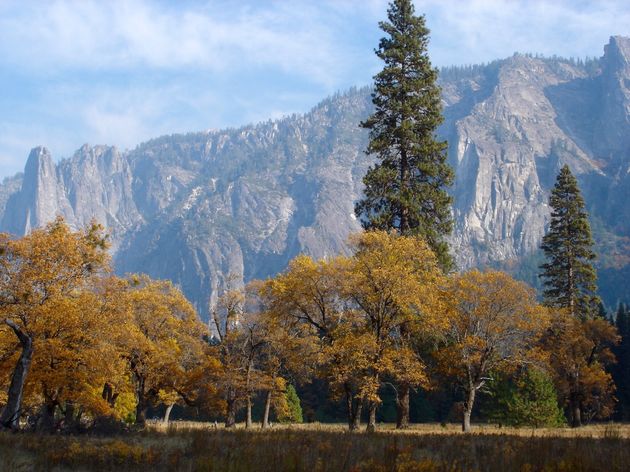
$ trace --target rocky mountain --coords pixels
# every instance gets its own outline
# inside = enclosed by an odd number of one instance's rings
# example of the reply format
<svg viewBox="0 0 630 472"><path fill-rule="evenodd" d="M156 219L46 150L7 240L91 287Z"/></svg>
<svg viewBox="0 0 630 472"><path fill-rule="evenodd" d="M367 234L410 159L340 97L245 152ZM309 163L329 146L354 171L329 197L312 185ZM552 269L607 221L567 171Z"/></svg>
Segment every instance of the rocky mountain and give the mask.
<svg viewBox="0 0 630 472"><path fill-rule="evenodd" d="M301 251L318 258L345 250L346 235L361 228L353 214L353 203L360 195L362 178L371 161L364 154L368 136L357 124L371 112L370 90L364 87L328 98L307 113L236 129L160 137L123 154L113 147L85 145L71 157L56 164L45 147L34 148L22 174L0 183L0 230L21 235L61 214L76 228L95 218L106 225L111 234L113 256L118 273L143 272L178 283L204 316L230 277L240 282L271 275L283 269L288 261ZM609 304L630 294L623 275L630 275L630 137L630 38L613 37L599 60L579 61L518 55L482 66L444 69L441 75L445 120L439 134L449 141L449 157L458 175L453 189L456 227L451 243L459 266L490 265L506 267L533 281L538 247L549 219L548 194L559 168L567 162L577 174L591 212L601 258L602 290Z"/></svg>

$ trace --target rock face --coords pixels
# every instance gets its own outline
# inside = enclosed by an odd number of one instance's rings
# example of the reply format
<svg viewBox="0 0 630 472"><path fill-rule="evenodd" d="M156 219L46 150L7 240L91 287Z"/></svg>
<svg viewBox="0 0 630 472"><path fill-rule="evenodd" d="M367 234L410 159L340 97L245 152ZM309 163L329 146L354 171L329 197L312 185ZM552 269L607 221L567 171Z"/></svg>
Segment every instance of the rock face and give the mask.
<svg viewBox="0 0 630 472"><path fill-rule="evenodd" d="M85 145L71 158L55 165L48 150L42 147L38 147L32 150L28 158L20 188L14 187L14 192L7 199L1 226L2 230L20 235L28 233L32 228L41 227L60 214L74 227L86 226L93 218L105 225L110 233L114 252L126 233L144 221L136 208L132 191L132 176L128 158L122 155L113 147L99 146L91 148Z"/></svg>
<svg viewBox="0 0 630 472"><path fill-rule="evenodd" d="M348 234L361 228L353 214L353 203L361 194L361 180L371 161L364 154L368 136L357 124L372 111L369 89L352 90L325 100L307 114L232 130L169 136L150 141L125 154L107 146L83 147L71 158L54 164L46 148L33 149L23 174L0 183L0 230L22 235L60 215L77 228L95 218L109 227L115 264L118 273L143 272L178 283L204 317L229 277L242 281L265 277L281 270L300 251L318 258L344 251ZM594 220L607 285L618 287L617 274L629 270L630 225L630 39L613 36L600 61L579 62L519 55L484 66L446 69L441 75L445 120L439 134L449 141L449 157L458 175L453 189L456 226L451 243L459 266L492 265L516 268L536 252L548 221L547 197L559 168L567 162L577 174ZM608 302L620 294L609 290Z"/></svg>

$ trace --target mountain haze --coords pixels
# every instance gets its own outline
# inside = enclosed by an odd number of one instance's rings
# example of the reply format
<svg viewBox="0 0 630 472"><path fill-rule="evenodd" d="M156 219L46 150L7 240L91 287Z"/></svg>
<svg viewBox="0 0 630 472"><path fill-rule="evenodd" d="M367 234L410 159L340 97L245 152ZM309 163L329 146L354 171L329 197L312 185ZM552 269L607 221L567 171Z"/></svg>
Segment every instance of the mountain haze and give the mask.
<svg viewBox="0 0 630 472"><path fill-rule="evenodd" d="M56 163L44 146L32 149L23 173L0 183L0 229L20 236L61 214L76 228L95 218L109 228L116 272L143 272L178 283L204 316L229 278L242 282L271 275L283 269L290 259L301 252L320 258L344 250L348 234L361 228L353 213L353 203L361 193L361 180L371 161L364 153L368 134L357 125L372 111L369 87L331 96L307 113L236 129L159 137L124 153L111 146L84 146L70 158ZM445 120L439 134L449 142L449 158L456 171L454 214L456 225L450 244L459 268L483 265L502 266L532 280L539 244L549 219L548 194L559 168L566 162L577 175L591 214L601 259L602 291L609 304L630 293L630 288L622 284L624 274L630 275L630 106L630 38L612 37L600 60L579 61L518 55L486 65L445 69L441 75Z"/></svg>

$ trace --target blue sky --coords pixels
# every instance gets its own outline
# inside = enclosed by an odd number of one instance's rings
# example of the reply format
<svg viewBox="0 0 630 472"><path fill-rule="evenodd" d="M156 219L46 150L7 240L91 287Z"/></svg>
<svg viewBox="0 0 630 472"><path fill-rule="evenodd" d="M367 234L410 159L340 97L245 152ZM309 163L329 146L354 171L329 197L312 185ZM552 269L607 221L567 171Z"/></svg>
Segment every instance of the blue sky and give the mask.
<svg viewBox="0 0 630 472"><path fill-rule="evenodd" d="M388 0L245 0L181 1L0 0L0 178L21 170L31 147L46 145L57 159L69 156L84 143L114 145L125 149L162 134L236 126L308 110L326 96L354 85L367 85L380 66L373 52L381 35L376 23L384 18ZM601 55L610 35L630 35L630 3L626 0L581 1L577 0L415 0L416 12L425 13L431 31L430 55L436 66L485 62L511 55L514 51L580 57Z"/></svg>

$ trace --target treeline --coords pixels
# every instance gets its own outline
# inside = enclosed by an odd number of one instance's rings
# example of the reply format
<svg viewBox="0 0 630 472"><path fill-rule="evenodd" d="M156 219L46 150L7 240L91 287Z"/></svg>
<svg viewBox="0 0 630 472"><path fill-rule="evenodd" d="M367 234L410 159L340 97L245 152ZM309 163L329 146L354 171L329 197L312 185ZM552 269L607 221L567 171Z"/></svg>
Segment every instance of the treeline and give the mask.
<svg viewBox="0 0 630 472"><path fill-rule="evenodd" d="M495 391L502 423L559 424L559 404L572 416L576 403L587 420L611 415L614 405L612 376L604 369L614 360L611 348L617 341L616 329L602 317L579 319L565 311L539 306L533 290L502 272L491 271L444 275L431 248L420 238L373 230L352 237L353 254L318 261L300 255L278 276L224 292L213 312L212 329L200 322L192 306L172 284L136 274L123 279L110 274L103 231L97 226L73 233L61 219L18 240L3 234L0 244L0 282L2 327L0 331L1 419L4 427L49 430L97 427L127 420L143 425L148 407L179 404L225 418L225 426L233 426L240 411L245 410L246 426L251 426L253 400L262 398L263 427L268 426L272 410L278 418L299 419L287 396L288 381L302 385L324 383L333 400L344 402L349 429L356 429L365 415L371 431L375 426L385 387L396 394L400 428L409 416L409 391L456 384L463 397L463 426L467 430L479 391Z"/></svg>

